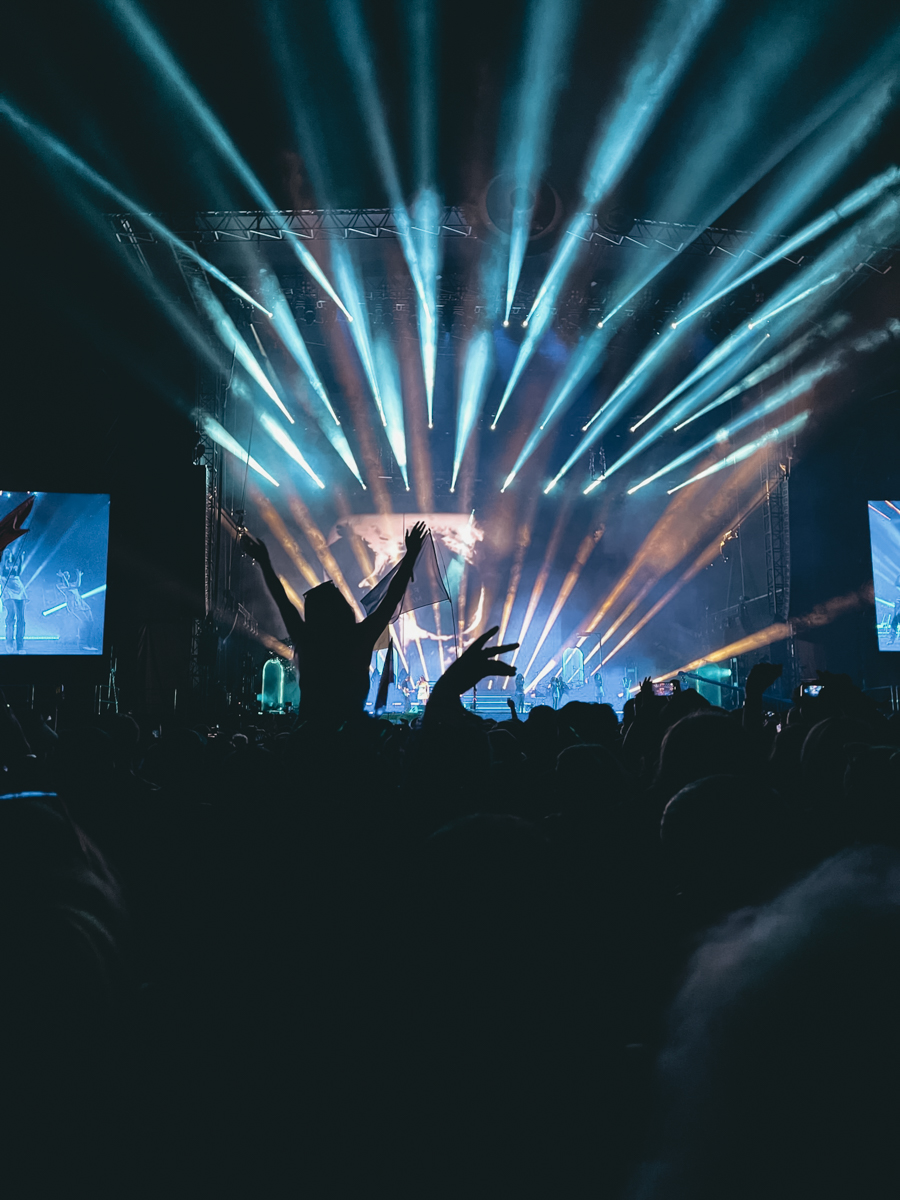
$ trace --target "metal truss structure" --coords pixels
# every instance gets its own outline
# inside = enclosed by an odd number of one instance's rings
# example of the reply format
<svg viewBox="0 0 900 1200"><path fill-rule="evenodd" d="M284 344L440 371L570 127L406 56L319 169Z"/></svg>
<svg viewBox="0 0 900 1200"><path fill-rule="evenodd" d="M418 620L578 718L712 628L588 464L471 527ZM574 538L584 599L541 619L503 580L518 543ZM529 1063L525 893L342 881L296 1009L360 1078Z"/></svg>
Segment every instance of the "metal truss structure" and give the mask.
<svg viewBox="0 0 900 1200"><path fill-rule="evenodd" d="M199 245L234 242L302 240L354 240L397 239L399 235L393 209L353 209L286 211L206 211L174 217L177 234ZM733 257L745 251L759 259L775 250L786 239L781 235L766 236L757 250L748 251L748 243L757 237L755 232L638 218L627 234L613 234L594 213L582 241L600 246L636 245L648 249L660 247L675 254L688 253L710 257L722 254ZM487 232L464 206L445 206L437 229L421 230L448 239L483 239ZM118 242L138 247L159 241L158 236L142 224L140 214L110 214L110 219ZM805 259L802 253L784 260L796 266Z"/></svg>
<svg viewBox="0 0 900 1200"><path fill-rule="evenodd" d="M770 613L773 622L786 622L789 616L790 602L790 578L791 570L789 511L789 462L778 461L772 456L767 456L763 466L765 474L765 498L763 506L765 537L767 589Z"/></svg>

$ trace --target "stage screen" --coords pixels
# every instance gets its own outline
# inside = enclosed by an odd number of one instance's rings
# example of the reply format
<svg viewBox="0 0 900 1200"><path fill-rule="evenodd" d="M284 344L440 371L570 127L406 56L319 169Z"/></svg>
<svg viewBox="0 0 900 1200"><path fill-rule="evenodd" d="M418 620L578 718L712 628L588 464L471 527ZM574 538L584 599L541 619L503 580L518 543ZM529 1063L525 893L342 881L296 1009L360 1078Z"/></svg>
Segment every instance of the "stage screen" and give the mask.
<svg viewBox="0 0 900 1200"><path fill-rule="evenodd" d="M7 655L35 655L98 656L102 654L106 607L107 567L109 528L109 495L36 492L0 492L0 649Z"/></svg>
<svg viewBox="0 0 900 1200"><path fill-rule="evenodd" d="M878 650L900 652L900 500L873 500L868 502L870 535L877 622Z"/></svg>

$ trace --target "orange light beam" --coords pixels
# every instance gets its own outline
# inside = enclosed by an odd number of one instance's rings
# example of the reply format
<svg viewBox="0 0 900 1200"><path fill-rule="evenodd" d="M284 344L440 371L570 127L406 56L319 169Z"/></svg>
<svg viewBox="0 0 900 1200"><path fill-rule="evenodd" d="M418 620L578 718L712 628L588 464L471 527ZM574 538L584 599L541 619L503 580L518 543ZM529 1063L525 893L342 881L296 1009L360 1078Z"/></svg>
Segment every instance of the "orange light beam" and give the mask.
<svg viewBox="0 0 900 1200"><path fill-rule="evenodd" d="M585 536L579 547L574 560L561 586L531 658L523 674L527 677L533 663L576 584L582 570L603 534L605 528L601 525L598 529L592 531Z"/></svg>
<svg viewBox="0 0 900 1200"><path fill-rule="evenodd" d="M305 580L312 587L317 586L321 581L311 565L302 553L298 544L292 536L280 515L271 503L255 485L249 484L249 492L263 520Z"/></svg>
<svg viewBox="0 0 900 1200"><path fill-rule="evenodd" d="M534 583L522 625L517 638L519 645L513 654L509 664L514 665L545 587L558 547L570 508L570 504L564 504L560 509L546 549L542 564ZM505 677L503 687L505 691L511 677Z"/></svg>
<svg viewBox="0 0 900 1200"><path fill-rule="evenodd" d="M531 540L532 524L528 522L520 525L517 541L515 554L510 574L508 588L502 612L498 641L499 645L504 642L505 636L521 577L525 555Z"/></svg>
<svg viewBox="0 0 900 1200"><path fill-rule="evenodd" d="M327 544L325 537L313 520L308 508L295 492L289 499L289 506L294 516L314 550L323 568L348 602L358 618L362 618L365 614L348 585Z"/></svg>
<svg viewBox="0 0 900 1200"><path fill-rule="evenodd" d="M675 671L660 676L653 682L663 682L671 679L683 672L692 672L706 665L716 664L726 658L735 657L830 623L845 613L874 602L874 587L871 581L858 590L822 603L804 616L785 623L777 623L699 658Z"/></svg>
<svg viewBox="0 0 900 1200"><path fill-rule="evenodd" d="M719 552L722 538L728 530L722 530L701 552L679 578L622 639L606 655L606 663L660 612L689 581L713 562ZM737 518L730 527L738 527L762 501L767 493L767 485L764 484L744 507Z"/></svg>

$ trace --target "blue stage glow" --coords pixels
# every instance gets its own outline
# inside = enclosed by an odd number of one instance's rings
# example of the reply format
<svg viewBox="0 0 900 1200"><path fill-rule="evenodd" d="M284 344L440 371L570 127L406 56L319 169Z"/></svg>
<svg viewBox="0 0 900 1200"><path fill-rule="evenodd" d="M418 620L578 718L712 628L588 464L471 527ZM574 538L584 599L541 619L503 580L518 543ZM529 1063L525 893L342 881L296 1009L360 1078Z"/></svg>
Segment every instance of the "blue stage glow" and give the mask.
<svg viewBox="0 0 900 1200"><path fill-rule="evenodd" d="M219 445L277 487L279 482L273 478L218 422L206 413L200 410L197 415L198 422L203 432Z"/></svg>
<svg viewBox="0 0 900 1200"><path fill-rule="evenodd" d="M450 492L454 491L466 446L482 407L493 364L493 339L489 330L483 329L473 335L467 346L458 403L455 451Z"/></svg>
<svg viewBox="0 0 900 1200"><path fill-rule="evenodd" d="M264 412L258 414L258 419L261 426L278 445L310 476L320 489L324 489L325 485L308 463L299 449L287 433L269 414Z"/></svg>
<svg viewBox="0 0 900 1200"><path fill-rule="evenodd" d="M6 116L20 133L38 150L63 162L75 173L98 190L115 200L123 210L137 215L143 224L159 238L192 260L237 295L268 316L272 315L264 306L241 288L220 270L197 253L193 247L179 238L152 214L141 211L141 206L98 173L49 132L27 118L5 99L0 98L0 115Z"/></svg>
<svg viewBox="0 0 900 1200"><path fill-rule="evenodd" d="M742 461L764 447L794 434L805 424L809 417L811 410L806 410L780 426L772 430L728 455L718 462L668 491L669 495Z"/></svg>
<svg viewBox="0 0 900 1200"><path fill-rule="evenodd" d="M212 144L262 208L278 223L281 215L276 204L249 166L220 122L212 112L164 42L137 5L130 0L105 0L106 6L125 31L133 46L179 98L206 134ZM349 318L349 314L343 302L312 254L289 229L287 221L281 220L286 240L303 266Z"/></svg>

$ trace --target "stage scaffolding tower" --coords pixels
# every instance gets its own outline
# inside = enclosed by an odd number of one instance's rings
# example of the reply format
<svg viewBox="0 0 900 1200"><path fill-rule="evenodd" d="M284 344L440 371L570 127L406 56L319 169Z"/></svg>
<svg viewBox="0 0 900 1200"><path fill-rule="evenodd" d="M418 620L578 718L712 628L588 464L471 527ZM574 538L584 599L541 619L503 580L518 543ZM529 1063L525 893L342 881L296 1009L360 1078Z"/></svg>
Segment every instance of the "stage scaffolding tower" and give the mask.
<svg viewBox="0 0 900 1200"><path fill-rule="evenodd" d="M791 569L790 520L789 489L790 479L791 450L790 446L776 447L768 447L760 466L761 481L764 488L763 510L767 588L770 618L773 624L790 624ZM788 696L797 682L797 660L792 629L790 634L784 641L783 673L781 682L783 692Z"/></svg>

